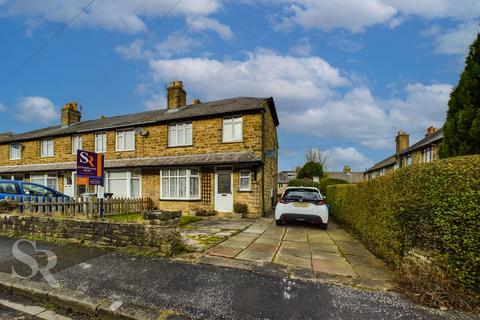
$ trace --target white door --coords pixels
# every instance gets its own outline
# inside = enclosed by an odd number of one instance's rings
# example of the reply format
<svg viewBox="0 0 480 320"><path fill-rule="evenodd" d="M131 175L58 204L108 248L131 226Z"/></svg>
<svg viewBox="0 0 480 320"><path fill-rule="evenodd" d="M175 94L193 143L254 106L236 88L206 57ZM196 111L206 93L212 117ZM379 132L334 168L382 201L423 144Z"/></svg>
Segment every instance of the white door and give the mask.
<svg viewBox="0 0 480 320"><path fill-rule="evenodd" d="M74 189L73 178L73 174L72 177L69 177L65 176L64 179L64 194L70 197L74 197Z"/></svg>
<svg viewBox="0 0 480 320"><path fill-rule="evenodd" d="M217 171L215 175L215 210L219 212L233 212L233 182L232 171L225 171Z"/></svg>

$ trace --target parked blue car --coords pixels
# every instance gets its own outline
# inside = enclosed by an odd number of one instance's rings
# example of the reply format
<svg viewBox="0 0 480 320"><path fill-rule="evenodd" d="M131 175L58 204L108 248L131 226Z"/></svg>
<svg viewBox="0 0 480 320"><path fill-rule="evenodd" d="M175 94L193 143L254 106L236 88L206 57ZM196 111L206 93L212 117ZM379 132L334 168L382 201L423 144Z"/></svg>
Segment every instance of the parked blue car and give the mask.
<svg viewBox="0 0 480 320"><path fill-rule="evenodd" d="M20 181L12 180L0 180L0 200L3 200L7 198L14 199L18 199L19 196L21 201L25 198L32 199L37 199L42 196L43 200L54 198L58 198L69 199L69 197L53 189L36 183Z"/></svg>

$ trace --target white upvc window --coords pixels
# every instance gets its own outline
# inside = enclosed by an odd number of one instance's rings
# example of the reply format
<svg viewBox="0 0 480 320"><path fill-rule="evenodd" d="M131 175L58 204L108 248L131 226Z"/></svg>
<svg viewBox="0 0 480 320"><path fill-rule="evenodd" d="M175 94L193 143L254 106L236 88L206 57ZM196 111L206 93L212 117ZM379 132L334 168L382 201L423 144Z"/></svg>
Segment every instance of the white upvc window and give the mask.
<svg viewBox="0 0 480 320"><path fill-rule="evenodd" d="M174 200L200 200L200 178L198 169L183 169L167 169L161 170L161 178L160 189L161 199Z"/></svg>
<svg viewBox="0 0 480 320"><path fill-rule="evenodd" d="M78 135L72 137L72 154L76 155L77 154L77 150L82 150L82 136Z"/></svg>
<svg viewBox="0 0 480 320"><path fill-rule="evenodd" d="M120 197L133 198L141 197L141 175L139 171L108 171L106 174L106 192L114 194L112 196L116 198Z"/></svg>
<svg viewBox="0 0 480 320"><path fill-rule="evenodd" d="M242 170L240 171L239 180L239 190L242 191L251 191L251 171L249 170Z"/></svg>
<svg viewBox="0 0 480 320"><path fill-rule="evenodd" d="M30 182L31 182L43 185L49 187L53 189L58 190L58 178L56 173L47 173L45 174L31 174L30 177Z"/></svg>
<svg viewBox="0 0 480 320"><path fill-rule="evenodd" d="M13 144L10 144L9 148L9 152L10 160L17 160L21 159L21 153L22 145L17 143Z"/></svg>
<svg viewBox="0 0 480 320"><path fill-rule="evenodd" d="M41 141L41 157L53 157L54 155L54 143L53 139L46 139Z"/></svg>
<svg viewBox="0 0 480 320"><path fill-rule="evenodd" d="M222 140L224 142L237 142L242 141L243 137L243 118L241 117L234 117L230 118L225 118L223 119Z"/></svg>
<svg viewBox="0 0 480 320"><path fill-rule="evenodd" d="M408 166L412 165L412 155L410 154L408 154L406 158L406 165Z"/></svg>
<svg viewBox="0 0 480 320"><path fill-rule="evenodd" d="M98 153L105 153L107 150L107 134L105 133L96 133L95 136L95 152Z"/></svg>
<svg viewBox="0 0 480 320"><path fill-rule="evenodd" d="M168 130L169 130L168 141L168 147L183 146L192 146L192 123L190 122L188 123L181 123L177 124L169 125Z"/></svg>
<svg viewBox="0 0 480 320"><path fill-rule="evenodd" d="M135 130L131 129L133 130L121 130L116 132L116 151L130 151L135 150Z"/></svg>
<svg viewBox="0 0 480 320"><path fill-rule="evenodd" d="M423 150L423 162L428 163L426 162L431 162L433 160L432 155L432 149L433 148L429 147Z"/></svg>

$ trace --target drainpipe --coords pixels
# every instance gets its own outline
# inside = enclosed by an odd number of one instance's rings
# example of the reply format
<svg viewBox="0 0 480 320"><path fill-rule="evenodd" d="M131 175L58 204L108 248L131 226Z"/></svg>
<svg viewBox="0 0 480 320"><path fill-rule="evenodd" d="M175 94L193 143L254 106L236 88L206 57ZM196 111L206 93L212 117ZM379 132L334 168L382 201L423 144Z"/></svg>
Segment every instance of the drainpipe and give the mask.
<svg viewBox="0 0 480 320"><path fill-rule="evenodd" d="M262 196L262 207L261 216L265 218L265 153L266 135L265 122L266 124L265 117L265 110L262 109L262 168L262 192L261 190Z"/></svg>

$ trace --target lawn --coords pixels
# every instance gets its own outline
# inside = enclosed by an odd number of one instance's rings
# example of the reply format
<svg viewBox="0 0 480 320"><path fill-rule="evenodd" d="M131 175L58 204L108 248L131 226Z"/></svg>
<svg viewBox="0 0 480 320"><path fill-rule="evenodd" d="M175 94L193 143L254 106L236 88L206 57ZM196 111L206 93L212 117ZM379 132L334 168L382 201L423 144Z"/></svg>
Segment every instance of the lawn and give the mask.
<svg viewBox="0 0 480 320"><path fill-rule="evenodd" d="M109 216L105 216L104 221L119 222L135 222L139 223L144 221L143 215L139 213L131 213L129 214L122 214ZM199 221L203 219L202 218L195 216L181 216L179 219L179 225L181 226L185 226Z"/></svg>

